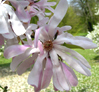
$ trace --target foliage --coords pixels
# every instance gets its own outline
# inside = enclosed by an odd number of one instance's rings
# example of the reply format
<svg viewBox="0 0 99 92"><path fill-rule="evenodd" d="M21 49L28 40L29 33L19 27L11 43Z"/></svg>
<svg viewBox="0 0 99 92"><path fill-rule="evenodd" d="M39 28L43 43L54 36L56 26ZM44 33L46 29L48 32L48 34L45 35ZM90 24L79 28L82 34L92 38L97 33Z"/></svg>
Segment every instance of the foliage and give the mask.
<svg viewBox="0 0 99 92"><path fill-rule="evenodd" d="M92 30L93 32L94 27L93 29L93 25L96 25L99 20L98 16L99 18L99 15L95 15L96 11L97 13L98 8L98 4L99 4L98 0L92 0L94 1L90 0L71 0L71 4L73 7L76 13L80 16L81 20L85 27L86 32L87 30L91 32Z"/></svg>
<svg viewBox="0 0 99 92"><path fill-rule="evenodd" d="M1 49L0 47L0 57L3 57L4 47L3 45Z"/></svg>

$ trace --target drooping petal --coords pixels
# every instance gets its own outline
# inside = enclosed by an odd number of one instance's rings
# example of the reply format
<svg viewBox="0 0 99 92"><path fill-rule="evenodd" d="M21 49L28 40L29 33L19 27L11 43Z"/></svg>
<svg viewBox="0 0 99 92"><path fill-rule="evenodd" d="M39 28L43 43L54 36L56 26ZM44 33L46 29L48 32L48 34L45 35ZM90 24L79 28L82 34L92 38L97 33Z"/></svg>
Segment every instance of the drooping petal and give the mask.
<svg viewBox="0 0 99 92"><path fill-rule="evenodd" d="M28 47L29 49L29 46L27 45L14 45L10 46L4 50L4 57L8 59L8 58L12 58L12 57L16 56L25 52Z"/></svg>
<svg viewBox="0 0 99 92"><path fill-rule="evenodd" d="M63 52L66 53L66 52L69 53L74 57L75 57L80 61L82 61L80 62L86 66L86 67L91 68L91 67L85 58L77 52L66 47L59 45L55 45L54 43L54 47Z"/></svg>
<svg viewBox="0 0 99 92"><path fill-rule="evenodd" d="M56 72L54 72L53 75L53 84L54 86L57 90L64 91L64 90L61 86L58 80Z"/></svg>
<svg viewBox="0 0 99 92"><path fill-rule="evenodd" d="M53 81L54 85L57 89L62 91L65 90L70 90L69 84L68 84L67 80L66 80L64 75L62 69L58 60L58 58L57 54L54 49L50 51L50 55L53 66Z"/></svg>
<svg viewBox="0 0 99 92"><path fill-rule="evenodd" d="M60 64L57 68L57 66L53 66L53 83L55 87L56 88L61 91L66 90L70 90L70 88L71 88L69 83L68 80L68 78L67 80L62 69L61 65ZM53 61L52 60L52 62L53 62Z"/></svg>
<svg viewBox="0 0 99 92"><path fill-rule="evenodd" d="M20 63L26 59L32 54L34 53L38 53L38 49L33 48L35 49L31 48L27 50L22 54L13 58L11 63L10 66L11 70L15 71L15 70Z"/></svg>
<svg viewBox="0 0 99 92"><path fill-rule="evenodd" d="M47 57L46 66L43 73L42 82L41 88L43 89L47 87L48 87L49 84L52 76L52 64L50 59L48 58Z"/></svg>
<svg viewBox="0 0 99 92"><path fill-rule="evenodd" d="M53 33L55 28L56 28L63 18L65 16L68 6L67 0L60 0L60 1L56 8L54 12L54 14L50 20L48 24L49 24L49 32L48 30L50 37L52 37L53 39L54 34L55 33Z"/></svg>
<svg viewBox="0 0 99 92"><path fill-rule="evenodd" d="M20 64L17 69L17 73L20 75L26 71L30 66L34 64L35 59L37 58L38 54L33 54L33 56L27 59Z"/></svg>
<svg viewBox="0 0 99 92"><path fill-rule="evenodd" d="M79 61L71 56L67 54L62 52L63 51L59 51L58 49L55 49L55 50L59 56L61 56L62 59L66 61L69 65L70 66L76 70L77 71L87 76L90 76L91 74L90 70Z"/></svg>
<svg viewBox="0 0 99 92"><path fill-rule="evenodd" d="M40 74L41 74L39 80L39 86L37 87L35 87L35 92L39 92L40 90L45 88L48 87L49 84L51 80L52 74L53 73L52 70L52 64L50 60L50 59L47 58L46 62L43 61L43 64L46 63L44 67L43 65L43 68Z"/></svg>
<svg viewBox="0 0 99 92"><path fill-rule="evenodd" d="M38 56L38 57L36 61L30 74L29 73L28 82L29 84L34 86L37 87L38 87L39 83L39 80L40 74L42 70L42 63L45 57L46 57L46 53L43 55Z"/></svg>
<svg viewBox="0 0 99 92"><path fill-rule="evenodd" d="M63 69L63 73L64 71L65 76L69 82L71 86L77 86L78 82L78 80L73 70L65 64L61 62L62 67Z"/></svg>

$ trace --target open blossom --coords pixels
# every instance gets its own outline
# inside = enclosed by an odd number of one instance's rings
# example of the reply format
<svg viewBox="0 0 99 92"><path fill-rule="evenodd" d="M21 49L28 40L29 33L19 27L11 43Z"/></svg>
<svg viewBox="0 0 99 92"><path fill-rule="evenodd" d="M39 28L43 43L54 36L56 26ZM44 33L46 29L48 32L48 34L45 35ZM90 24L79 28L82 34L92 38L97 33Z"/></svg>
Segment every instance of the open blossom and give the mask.
<svg viewBox="0 0 99 92"><path fill-rule="evenodd" d="M45 18L46 22L44 23L43 20L39 23L43 23L42 26L38 26L34 24L30 24L26 27L26 31L22 37L20 35L20 39L24 42L23 38L26 38L27 42L28 43L24 43L24 45L20 45L16 44L12 45L5 49L4 54L5 58L13 58L10 66L11 70L15 71L16 70L19 75L23 74L29 67L33 67L28 77L28 82L31 86L35 86L34 87L35 92L39 92L40 90L45 88L48 87L49 84L51 80L51 78L53 78L53 82L54 90L57 91L57 90L64 91L64 90L68 91L70 90L72 86L77 86L78 82L78 80L73 70L74 69L80 73L90 77L91 73L89 69L91 68L89 64L85 58L81 55L75 51L70 49L70 48L63 45L65 43L69 45L72 45L80 47L84 49L90 49L98 47L89 39L85 37L79 36L74 36L67 32L63 32L71 29L71 27L69 26L64 26L60 28L59 29L58 25L61 21L65 15L68 7L67 0L60 0L59 3L55 9L53 15L49 21L48 21ZM47 0L41 0L37 2L34 5L34 0L27 0L32 4L30 5L32 8L34 7L39 10L45 10L46 6L50 6L50 3L47 3ZM34 31L35 32L35 36L34 40L32 40L31 35L33 32ZM20 7L20 3L16 8ZM63 61L67 63L69 65L66 65ZM27 2L26 6L28 4ZM39 17L42 18L42 17L43 16ZM1 46L3 43L2 41L2 43Z"/></svg>
<svg viewBox="0 0 99 92"><path fill-rule="evenodd" d="M71 67L77 71L87 76L90 76L91 74L90 70L89 69L91 68L89 64L83 56L82 56L78 53L66 47L62 46L63 43L79 46L85 49L96 48L97 46L89 39L85 37L77 36L75 37L68 33L67 32L65 33L60 32L61 34L59 35L57 30L55 29L58 29L57 26L60 21L59 18L57 18L57 16L54 16L57 14L57 10L61 9L59 8L61 7L57 7L53 16L49 22L48 25L42 27L36 30L34 44L35 47L38 47L38 41L42 42L41 43L41 47L40 50L41 54L39 56L36 61L30 74L29 73L28 82L29 84L35 87L35 91L37 92L41 90L41 89L47 87L44 85L48 85L51 79L51 76L53 76L53 83L55 90L65 91L63 90L69 91L71 88L71 86L76 86L78 82L77 78L75 74L71 68L69 67ZM49 72L51 73L46 73L48 72L46 69L47 63L49 63L50 61L50 68L49 66L50 71ZM59 4L60 5L64 5L62 4L66 2L66 0L61 0ZM65 60L68 64L70 66L68 66L61 61ZM65 14L61 12L61 13L58 13L59 17L61 14L63 15ZM64 6L65 8L66 10L66 6ZM44 54L41 53L43 53L44 51ZM48 76L50 77L45 77ZM45 65L44 63L45 61Z"/></svg>

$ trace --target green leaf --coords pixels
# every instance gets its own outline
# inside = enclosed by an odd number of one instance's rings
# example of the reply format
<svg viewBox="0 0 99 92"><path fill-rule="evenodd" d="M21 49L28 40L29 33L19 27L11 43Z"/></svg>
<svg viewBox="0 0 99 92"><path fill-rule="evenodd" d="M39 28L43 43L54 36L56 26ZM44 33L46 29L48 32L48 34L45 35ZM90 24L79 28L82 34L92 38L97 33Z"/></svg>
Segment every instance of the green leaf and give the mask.
<svg viewBox="0 0 99 92"><path fill-rule="evenodd" d="M68 44L64 43L63 46L65 46L71 49L83 49L83 50L85 49L79 46L70 44Z"/></svg>
<svg viewBox="0 0 99 92"><path fill-rule="evenodd" d="M39 17L35 16L33 18L32 16L30 23L32 23L37 24L38 18Z"/></svg>

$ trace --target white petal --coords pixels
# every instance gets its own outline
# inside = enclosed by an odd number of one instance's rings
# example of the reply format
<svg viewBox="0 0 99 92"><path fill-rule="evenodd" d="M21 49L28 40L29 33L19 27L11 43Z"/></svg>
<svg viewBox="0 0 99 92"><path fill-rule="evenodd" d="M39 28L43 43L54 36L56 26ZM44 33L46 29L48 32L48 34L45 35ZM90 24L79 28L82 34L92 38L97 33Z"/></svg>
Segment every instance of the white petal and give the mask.
<svg viewBox="0 0 99 92"><path fill-rule="evenodd" d="M52 37L53 39L54 33L53 32L55 28L56 28L63 18L65 16L68 6L67 0L60 0L60 1L56 8L54 12L54 14L50 20L48 24L49 24L49 32L48 30L50 37Z"/></svg>
<svg viewBox="0 0 99 92"><path fill-rule="evenodd" d="M72 55L71 56L75 57L80 61L82 61L80 62L86 66L86 67L91 68L91 67L85 58L77 52L66 47L59 45L55 45L54 43L54 47L61 51L65 53L68 52Z"/></svg>
<svg viewBox="0 0 99 92"><path fill-rule="evenodd" d="M90 70L79 61L67 54L62 52L62 51L57 50L59 49L55 49L55 50L59 56L61 56L62 59L66 61L69 65L77 71L87 76L90 76L91 74Z"/></svg>

